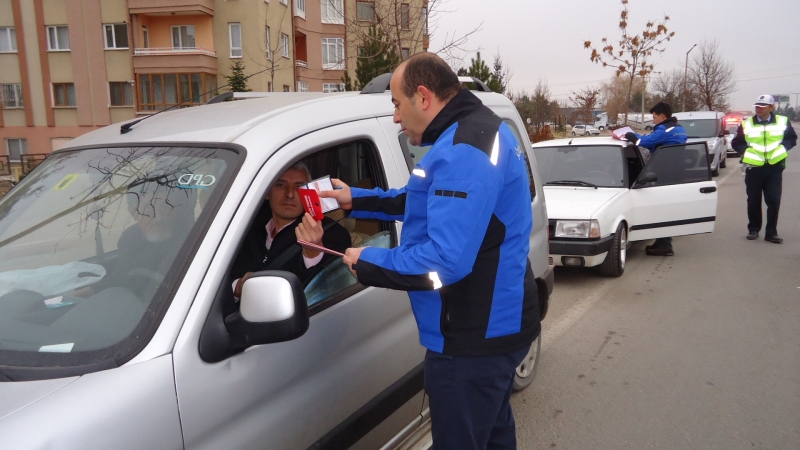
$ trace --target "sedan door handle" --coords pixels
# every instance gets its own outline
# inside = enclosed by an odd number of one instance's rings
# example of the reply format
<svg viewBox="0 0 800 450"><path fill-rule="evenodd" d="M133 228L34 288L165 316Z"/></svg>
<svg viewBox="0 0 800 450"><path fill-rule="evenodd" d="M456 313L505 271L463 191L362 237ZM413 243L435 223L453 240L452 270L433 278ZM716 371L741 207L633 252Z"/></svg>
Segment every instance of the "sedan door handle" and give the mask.
<svg viewBox="0 0 800 450"><path fill-rule="evenodd" d="M717 188L715 187L703 187L699 189L701 193L711 193L716 192Z"/></svg>

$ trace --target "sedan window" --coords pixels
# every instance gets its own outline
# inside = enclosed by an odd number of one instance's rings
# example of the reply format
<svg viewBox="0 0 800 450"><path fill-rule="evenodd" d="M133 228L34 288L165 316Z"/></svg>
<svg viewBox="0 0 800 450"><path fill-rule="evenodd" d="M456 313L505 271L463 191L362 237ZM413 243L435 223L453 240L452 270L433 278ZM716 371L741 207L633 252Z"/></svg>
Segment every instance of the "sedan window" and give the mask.
<svg viewBox="0 0 800 450"><path fill-rule="evenodd" d="M625 187L625 176L626 164L623 154L623 149L619 146L575 146L545 147L534 148L534 154L544 185L561 185L609 187Z"/></svg>

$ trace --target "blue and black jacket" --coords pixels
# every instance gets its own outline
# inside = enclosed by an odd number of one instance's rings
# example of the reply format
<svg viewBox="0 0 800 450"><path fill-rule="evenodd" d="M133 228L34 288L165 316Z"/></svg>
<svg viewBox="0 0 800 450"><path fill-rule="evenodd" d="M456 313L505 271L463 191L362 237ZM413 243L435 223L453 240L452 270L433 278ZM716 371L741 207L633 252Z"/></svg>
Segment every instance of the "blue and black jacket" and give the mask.
<svg viewBox="0 0 800 450"><path fill-rule="evenodd" d="M508 126L468 90L463 90L448 102L423 133L423 145L434 145L415 167L406 188L387 191L353 189L353 217L404 221L402 239L398 247L392 249L366 248L354 268L361 284L408 291L420 334L421 344L432 351L453 355L484 355L508 352L530 344L540 333L540 325L536 284L528 258L532 216L529 182L522 150Z"/></svg>
<svg viewBox="0 0 800 450"><path fill-rule="evenodd" d="M637 146L644 147L654 152L661 146L683 144L687 142L687 135L685 130L682 126L678 124L678 119L671 117L655 126L650 134L642 136L636 134L639 139L636 143Z"/></svg>

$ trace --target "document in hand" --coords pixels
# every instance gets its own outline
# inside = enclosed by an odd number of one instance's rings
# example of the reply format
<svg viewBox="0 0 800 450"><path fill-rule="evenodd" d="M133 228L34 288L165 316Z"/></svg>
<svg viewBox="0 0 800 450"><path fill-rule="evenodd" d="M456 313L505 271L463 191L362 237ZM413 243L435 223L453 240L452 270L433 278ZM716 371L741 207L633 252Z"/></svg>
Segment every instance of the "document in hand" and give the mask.
<svg viewBox="0 0 800 450"><path fill-rule="evenodd" d="M615 130L612 131L612 136L614 139L621 140L625 140L625 134L629 132L633 132L633 130L629 127L625 127Z"/></svg>
<svg viewBox="0 0 800 450"><path fill-rule="evenodd" d="M312 181L302 187L304 188L309 189L313 189L318 192L329 190L334 190L330 176L325 176ZM336 200L332 198L320 198L322 212L325 213L340 208L340 206Z"/></svg>

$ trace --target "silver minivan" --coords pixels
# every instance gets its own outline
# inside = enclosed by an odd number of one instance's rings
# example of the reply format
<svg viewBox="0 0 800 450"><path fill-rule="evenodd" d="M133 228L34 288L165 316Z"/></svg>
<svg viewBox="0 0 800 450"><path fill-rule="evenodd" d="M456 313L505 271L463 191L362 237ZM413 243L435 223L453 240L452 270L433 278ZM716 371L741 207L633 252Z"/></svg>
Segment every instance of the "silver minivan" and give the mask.
<svg viewBox="0 0 800 450"><path fill-rule="evenodd" d="M725 113L716 111L692 111L672 114L678 119L679 123L686 131L688 139L688 143L705 142L708 148L709 162L713 176L718 176L721 169L726 167L727 159L727 155L725 127Z"/></svg>
<svg viewBox="0 0 800 450"><path fill-rule="evenodd" d="M232 296L230 269L244 236L276 178L301 159L316 177L331 174L354 186L392 188L406 185L413 162L425 150L409 147L392 118L393 108L388 94L373 86L374 93L268 93L256 98L169 111L121 126L115 125L82 136L49 157L0 200L0 447L17 449L126 448L151 449L284 449L399 448L428 423L427 406L422 384L424 355L406 292L361 286L337 258L331 261L303 285L291 273L262 271L246 281L239 302ZM514 129L529 166L534 223L529 256L537 279L542 315L546 312L553 281L547 250L547 221L542 190L523 123L511 102L502 95L480 92L476 94ZM339 217L355 245L396 246L403 224ZM515 386L523 389L534 376L540 345L539 338L518 370Z"/></svg>

